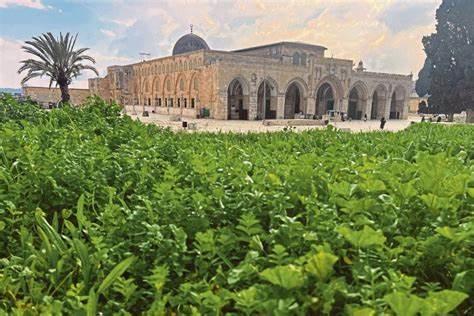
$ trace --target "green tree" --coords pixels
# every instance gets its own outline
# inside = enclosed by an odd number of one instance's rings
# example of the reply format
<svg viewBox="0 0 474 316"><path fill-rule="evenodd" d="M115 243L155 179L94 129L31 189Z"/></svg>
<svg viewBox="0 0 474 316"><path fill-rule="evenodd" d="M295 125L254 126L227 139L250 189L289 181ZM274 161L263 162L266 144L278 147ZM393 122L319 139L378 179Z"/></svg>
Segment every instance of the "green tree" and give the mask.
<svg viewBox="0 0 474 316"><path fill-rule="evenodd" d="M427 57L426 59L423 67L420 71L418 75L418 79L416 83L415 89L418 95L418 96L423 97L429 94L429 92L431 81L432 66L431 62Z"/></svg>
<svg viewBox="0 0 474 316"><path fill-rule="evenodd" d="M77 78L83 70L91 70L98 76L98 71L92 66L83 63L88 61L95 64L94 58L84 54L89 48L83 48L75 49L77 36L71 36L68 32L64 37L61 32L59 38L56 38L49 32L38 37L33 37L32 41L26 41L22 47L24 51L37 57L37 59L29 59L21 61L22 65L19 69L17 73L28 72L21 82L22 85L33 78L46 76L50 78L49 88L54 83L61 89L61 99L62 103L70 101L69 86L73 79Z"/></svg>
<svg viewBox="0 0 474 316"><path fill-rule="evenodd" d="M426 91L430 93L429 103L430 107L450 115L451 119L453 114L466 110L471 121L474 108L474 78L471 67L474 63L474 11L474 0L444 0L436 12L437 25L435 33L423 38L423 43L427 58L425 65L420 73L421 82L417 87L417 93ZM429 88L425 89L427 81Z"/></svg>

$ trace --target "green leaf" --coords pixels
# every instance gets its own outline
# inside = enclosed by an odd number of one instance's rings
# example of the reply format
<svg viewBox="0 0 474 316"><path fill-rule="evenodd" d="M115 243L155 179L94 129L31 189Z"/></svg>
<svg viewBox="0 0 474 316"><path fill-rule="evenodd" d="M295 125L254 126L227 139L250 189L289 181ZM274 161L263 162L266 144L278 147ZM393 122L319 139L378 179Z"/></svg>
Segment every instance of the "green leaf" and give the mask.
<svg viewBox="0 0 474 316"><path fill-rule="evenodd" d="M311 257L308 262L305 266L305 270L314 275L321 281L325 281L333 272L333 265L337 262L338 258L332 254L321 251L317 254Z"/></svg>
<svg viewBox="0 0 474 316"><path fill-rule="evenodd" d="M474 270L469 270L456 274L456 275L453 282L452 289L454 290L472 294L474 291Z"/></svg>
<svg viewBox="0 0 474 316"><path fill-rule="evenodd" d="M61 252L65 252L67 248L66 245L62 239L62 238L56 231L46 220L43 216L40 211L36 211L38 212L35 212L35 216L37 224L41 227L48 238L55 247Z"/></svg>
<svg viewBox="0 0 474 316"><path fill-rule="evenodd" d="M368 226L364 226L364 228L360 231L354 231L347 227L342 226L342 227L337 228L337 232L338 232L347 240L356 247L361 248L367 248L367 247L383 245L386 239L386 238L381 231L376 231Z"/></svg>
<svg viewBox="0 0 474 316"><path fill-rule="evenodd" d="M400 292L395 292L384 296L384 301L388 303L390 307L395 313L398 316L416 316L422 307L423 303L423 299L411 294Z"/></svg>
<svg viewBox="0 0 474 316"><path fill-rule="evenodd" d="M96 292L95 293L94 288L91 288L89 292L87 304L86 309L86 315L89 316L96 316L97 314L97 310L98 296Z"/></svg>
<svg viewBox="0 0 474 316"><path fill-rule="evenodd" d="M452 311L466 299L469 297L467 294L461 292L449 290L444 290L439 292L430 292L426 301L424 308L424 314L439 315L446 315Z"/></svg>
<svg viewBox="0 0 474 316"><path fill-rule="evenodd" d="M474 198L474 188L468 188L467 191L468 195L473 198Z"/></svg>
<svg viewBox="0 0 474 316"><path fill-rule="evenodd" d="M386 190L386 187L384 182L380 180L374 179L369 179L365 182L361 183L359 183L359 187L364 190L370 192L381 192Z"/></svg>
<svg viewBox="0 0 474 316"><path fill-rule="evenodd" d="M79 228L81 231L82 227L82 226L87 227L87 221L84 215L84 204L85 198L83 193L79 198L77 204L77 211L76 216L79 224Z"/></svg>
<svg viewBox="0 0 474 316"><path fill-rule="evenodd" d="M349 312L349 315L352 316L373 316L375 315L375 311L372 309L367 307L364 307L360 308L351 308Z"/></svg>
<svg viewBox="0 0 474 316"><path fill-rule="evenodd" d="M115 280L123 274L135 260L136 258L133 256L124 260L115 266L112 270L103 281L99 287L97 292L98 296L99 294L103 294L106 289L111 285L113 284Z"/></svg>
<svg viewBox="0 0 474 316"><path fill-rule="evenodd" d="M260 276L264 279L275 285L288 289L298 288L304 285L304 276L301 268L293 265L287 265L285 266L278 266L274 268L269 268L261 272Z"/></svg>
<svg viewBox="0 0 474 316"><path fill-rule="evenodd" d="M448 209L452 207L454 203L451 203L452 199L450 198L444 197L440 197L431 193L420 195L420 199L424 202L427 207L433 211L438 211L444 209Z"/></svg>

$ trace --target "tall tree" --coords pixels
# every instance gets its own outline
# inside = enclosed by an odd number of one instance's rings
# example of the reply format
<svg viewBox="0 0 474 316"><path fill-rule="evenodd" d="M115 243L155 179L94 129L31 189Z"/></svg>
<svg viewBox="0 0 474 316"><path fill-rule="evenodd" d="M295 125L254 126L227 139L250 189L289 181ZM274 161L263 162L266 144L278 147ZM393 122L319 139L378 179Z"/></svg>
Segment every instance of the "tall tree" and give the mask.
<svg viewBox="0 0 474 316"><path fill-rule="evenodd" d="M33 37L32 41L26 41L22 47L24 51L37 57L37 59L29 59L21 61L22 65L17 72L27 71L26 75L21 82L22 85L33 78L46 76L50 78L49 88L54 83L61 89L61 101L64 103L70 101L69 86L73 79L77 78L83 70L90 70L99 75L97 70L93 66L82 63L88 61L95 64L95 60L91 57L84 54L89 48L83 48L75 49L77 34L72 36L67 32L65 36L61 33L57 39L49 32L38 37Z"/></svg>
<svg viewBox="0 0 474 316"><path fill-rule="evenodd" d="M458 113L464 110L468 112L469 120L471 120L474 109L473 89L474 85L471 67L474 63L474 0L444 0L436 12L437 25L435 33L423 38L423 43L427 58L424 69L420 73L420 79L429 81L429 106L441 112L448 113L452 119L453 113ZM419 87L422 93L424 88L422 83Z"/></svg>
<svg viewBox="0 0 474 316"><path fill-rule="evenodd" d="M418 96L423 97L429 94L429 92L431 81L432 66L431 62L428 57L426 59L423 67L420 71L418 75L418 79L416 83L415 89L418 95Z"/></svg>

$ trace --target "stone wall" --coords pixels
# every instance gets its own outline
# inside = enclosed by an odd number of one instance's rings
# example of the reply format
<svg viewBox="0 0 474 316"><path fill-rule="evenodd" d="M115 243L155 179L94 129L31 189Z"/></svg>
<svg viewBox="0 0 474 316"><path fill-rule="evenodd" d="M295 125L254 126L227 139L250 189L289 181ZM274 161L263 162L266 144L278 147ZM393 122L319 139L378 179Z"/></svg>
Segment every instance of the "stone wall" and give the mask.
<svg viewBox="0 0 474 316"><path fill-rule="evenodd" d="M235 119L294 118L297 110L306 115L312 115L326 113L328 109L351 113L358 118L366 117L375 119L386 118L406 118L408 114L408 103L412 82L411 76L369 72L363 69L353 70L353 60L324 57L324 47L313 45L283 42L254 48L231 52L211 50L201 50L179 55L155 59L124 66L110 66L106 78L90 80L91 90L106 99L113 100L125 106L132 106L136 108L151 107L158 113L169 113L195 117L204 109L208 109L212 118L219 119ZM231 95L230 87L237 87L242 95L238 96ZM288 93L290 86L295 96L291 101ZM295 62L294 53L299 55ZM300 56L305 56L304 63Z"/></svg>
<svg viewBox="0 0 474 316"><path fill-rule="evenodd" d="M24 86L22 88L24 97L28 97L37 102L45 106L46 106L50 103L58 103L61 99L61 92L59 88L38 87ZM83 103L87 97L91 95L89 89L82 89L70 88L69 91L71 99L70 102L75 105L79 105Z"/></svg>

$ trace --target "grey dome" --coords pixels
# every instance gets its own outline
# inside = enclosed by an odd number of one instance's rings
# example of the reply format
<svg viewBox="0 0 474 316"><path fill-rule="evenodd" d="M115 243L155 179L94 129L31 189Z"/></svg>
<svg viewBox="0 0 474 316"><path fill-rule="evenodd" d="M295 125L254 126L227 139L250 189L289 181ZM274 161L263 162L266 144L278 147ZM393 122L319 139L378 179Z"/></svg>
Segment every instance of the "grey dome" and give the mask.
<svg viewBox="0 0 474 316"><path fill-rule="evenodd" d="M183 36L177 41L173 49L172 54L173 55L177 55L186 53L203 49L205 50L209 50L210 49L206 42L200 37L192 33Z"/></svg>

